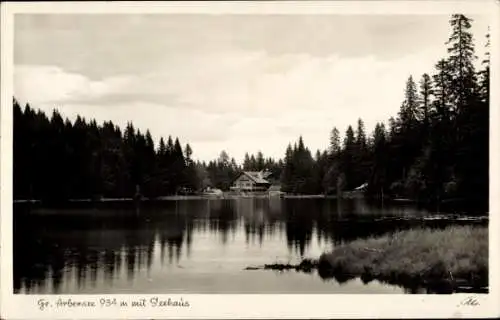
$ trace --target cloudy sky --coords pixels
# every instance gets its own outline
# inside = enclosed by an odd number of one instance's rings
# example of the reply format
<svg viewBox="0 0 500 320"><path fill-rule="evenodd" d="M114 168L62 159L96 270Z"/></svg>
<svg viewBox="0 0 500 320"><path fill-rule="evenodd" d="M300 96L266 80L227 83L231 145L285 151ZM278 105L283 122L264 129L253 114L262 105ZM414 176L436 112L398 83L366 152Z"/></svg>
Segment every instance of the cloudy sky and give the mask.
<svg viewBox="0 0 500 320"><path fill-rule="evenodd" d="M77 114L99 121L110 120L124 127L128 120L143 131L149 128L156 141L171 134L179 137L183 144L190 142L196 159L207 160L215 158L223 149L240 162L246 150L252 154L260 150L267 156L282 157L287 145L302 135L306 144L313 150L327 148L330 130L335 126L342 132L360 117L365 121L367 131L371 132L377 121L384 121L396 114L403 98L404 84L409 75L419 78L423 72L432 72L434 63L446 54L445 44L450 32L447 15L429 15L236 15L52 15L16 15L14 52L15 74L15 95L20 101L49 112L56 107L65 116L74 120ZM474 19L473 32L479 49L483 47L488 20L481 16L470 16Z"/></svg>

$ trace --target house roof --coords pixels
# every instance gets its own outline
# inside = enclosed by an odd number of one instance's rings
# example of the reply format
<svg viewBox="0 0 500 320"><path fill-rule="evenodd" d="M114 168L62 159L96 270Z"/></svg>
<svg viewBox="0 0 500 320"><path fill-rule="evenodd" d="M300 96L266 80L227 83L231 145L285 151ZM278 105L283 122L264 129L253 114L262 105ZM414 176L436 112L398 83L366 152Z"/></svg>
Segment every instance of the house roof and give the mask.
<svg viewBox="0 0 500 320"><path fill-rule="evenodd" d="M267 172L257 171L243 171L242 174L243 174L250 178L250 179L256 183L263 184L268 184L270 183L268 180L264 179L270 175L271 174Z"/></svg>
<svg viewBox="0 0 500 320"><path fill-rule="evenodd" d="M368 185L368 183L365 183L361 185L354 189L356 191L363 191L367 189Z"/></svg>
<svg viewBox="0 0 500 320"><path fill-rule="evenodd" d="M262 175L263 178L266 179L273 174L271 173L273 172L271 172L267 170L263 170L265 171L261 171Z"/></svg>

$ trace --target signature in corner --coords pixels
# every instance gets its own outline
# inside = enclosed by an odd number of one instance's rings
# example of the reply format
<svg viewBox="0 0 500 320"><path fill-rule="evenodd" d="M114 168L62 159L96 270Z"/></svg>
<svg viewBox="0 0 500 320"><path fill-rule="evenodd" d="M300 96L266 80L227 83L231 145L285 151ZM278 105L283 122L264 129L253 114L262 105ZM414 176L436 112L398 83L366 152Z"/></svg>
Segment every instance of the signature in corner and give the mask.
<svg viewBox="0 0 500 320"><path fill-rule="evenodd" d="M472 296L470 296L460 302L460 305L463 306L476 306L480 305L480 304L476 297Z"/></svg>

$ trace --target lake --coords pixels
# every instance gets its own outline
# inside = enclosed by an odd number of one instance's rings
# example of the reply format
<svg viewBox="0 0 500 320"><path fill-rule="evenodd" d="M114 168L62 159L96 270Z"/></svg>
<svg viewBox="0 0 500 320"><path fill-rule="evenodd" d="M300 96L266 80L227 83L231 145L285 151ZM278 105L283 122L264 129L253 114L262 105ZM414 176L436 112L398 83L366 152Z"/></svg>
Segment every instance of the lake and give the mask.
<svg viewBox="0 0 500 320"><path fill-rule="evenodd" d="M374 236L422 225L440 228L452 223L448 218L436 215L410 205L373 206L360 199L343 200L321 199L243 198L239 199L203 199L134 204L115 202L93 204L89 203L77 203L61 208L45 208L34 205L18 204L14 205L14 293L46 294L149 293L366 293L418 293L424 289L410 289L374 281L366 283L359 279L324 278L315 272L307 273L293 271L243 270L249 266L257 266L272 263L297 263L304 258L316 258L340 244L359 238ZM467 220L455 220L456 223L472 223Z"/></svg>

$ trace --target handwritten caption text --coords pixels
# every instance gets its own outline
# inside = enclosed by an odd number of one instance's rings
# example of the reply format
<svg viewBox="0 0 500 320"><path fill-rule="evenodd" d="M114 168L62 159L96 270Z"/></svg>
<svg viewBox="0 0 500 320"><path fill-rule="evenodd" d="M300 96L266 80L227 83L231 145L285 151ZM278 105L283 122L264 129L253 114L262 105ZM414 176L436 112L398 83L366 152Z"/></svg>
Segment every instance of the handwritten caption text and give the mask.
<svg viewBox="0 0 500 320"><path fill-rule="evenodd" d="M150 308L148 307L157 308L176 308L178 307L183 308L190 307L190 302L181 298L177 299L167 298L152 297L150 298L132 298L128 299L106 298L101 298L78 300L71 298L58 298L53 300L45 298L39 299L37 301L38 308L42 311L53 309L66 309L79 308L83 309L106 308Z"/></svg>

